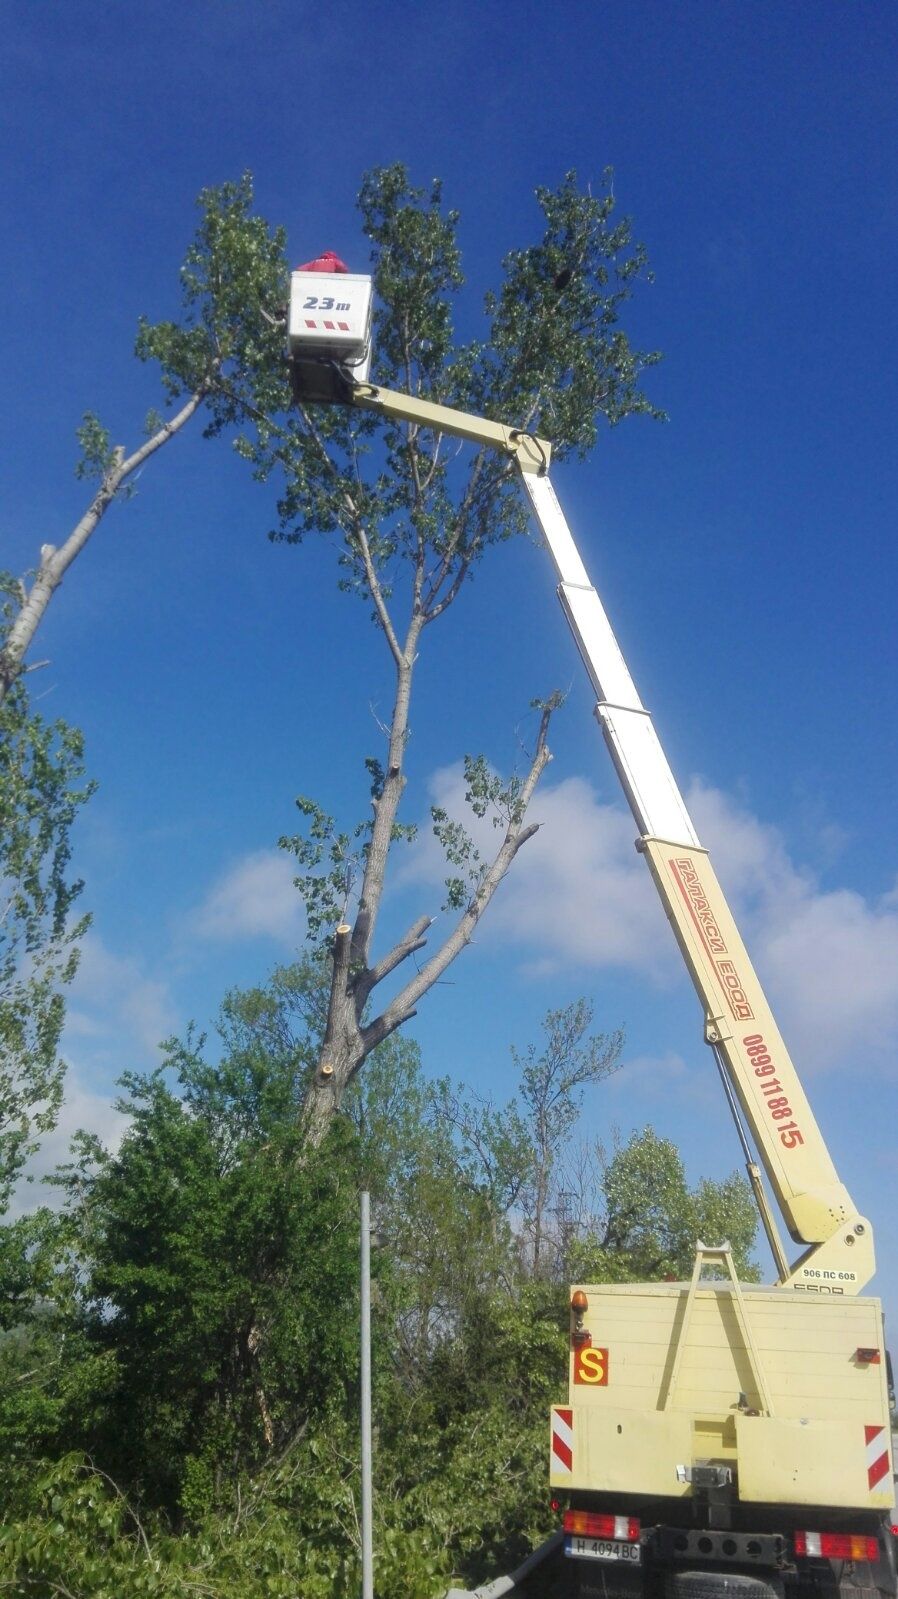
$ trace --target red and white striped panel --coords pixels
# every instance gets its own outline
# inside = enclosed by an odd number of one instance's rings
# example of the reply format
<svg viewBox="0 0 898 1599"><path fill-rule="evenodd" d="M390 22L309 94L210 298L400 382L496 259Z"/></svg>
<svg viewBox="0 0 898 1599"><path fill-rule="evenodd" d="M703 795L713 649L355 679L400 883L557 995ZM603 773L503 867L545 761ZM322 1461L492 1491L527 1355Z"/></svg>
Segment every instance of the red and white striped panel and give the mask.
<svg viewBox="0 0 898 1599"><path fill-rule="evenodd" d="M867 1425L865 1429L866 1460L869 1489L873 1490L889 1472L889 1458L888 1437L885 1427L878 1425Z"/></svg>
<svg viewBox="0 0 898 1599"><path fill-rule="evenodd" d="M319 320L304 318L304 326L308 329L316 330L321 329L331 331L349 331L350 323L343 321Z"/></svg>
<svg viewBox="0 0 898 1599"><path fill-rule="evenodd" d="M573 1459L573 1411L569 1408L552 1408L551 1431L552 1470L555 1475L571 1475Z"/></svg>

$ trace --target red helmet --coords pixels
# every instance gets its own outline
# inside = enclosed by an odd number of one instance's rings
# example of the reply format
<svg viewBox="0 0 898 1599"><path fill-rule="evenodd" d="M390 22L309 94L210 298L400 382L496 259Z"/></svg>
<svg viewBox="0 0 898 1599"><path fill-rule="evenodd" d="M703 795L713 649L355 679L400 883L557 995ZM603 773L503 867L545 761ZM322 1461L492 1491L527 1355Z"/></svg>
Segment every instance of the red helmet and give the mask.
<svg viewBox="0 0 898 1599"><path fill-rule="evenodd" d="M295 269L300 272L331 273L348 273L350 268L331 250L327 250L317 257L310 261L300 265Z"/></svg>

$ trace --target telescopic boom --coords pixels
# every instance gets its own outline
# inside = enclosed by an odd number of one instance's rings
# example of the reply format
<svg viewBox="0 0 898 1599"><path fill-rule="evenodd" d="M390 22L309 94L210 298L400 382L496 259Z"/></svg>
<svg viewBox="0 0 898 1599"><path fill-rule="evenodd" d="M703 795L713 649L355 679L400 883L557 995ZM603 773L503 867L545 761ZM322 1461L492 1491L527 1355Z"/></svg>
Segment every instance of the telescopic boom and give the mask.
<svg viewBox="0 0 898 1599"><path fill-rule="evenodd" d="M712 1048L745 1151L749 1174L782 1286L819 1294L856 1296L875 1273L872 1227L857 1211L838 1175L732 915L614 635L598 593L589 578L548 476L551 444L520 430L358 380L347 366L316 352L312 306L307 315L308 333L293 308L301 301L335 297L307 293L316 274L296 273L291 298L291 356L297 397L346 403L432 431L467 439L513 457L556 567L560 602L597 696L596 715L638 829L637 848L645 857L704 1010L704 1039ZM793 1266L788 1263L745 1133L746 1123L790 1235L804 1249ZM370 328L370 291L352 327ZM366 371L370 348L361 334L358 368ZM348 295L345 276L336 289Z"/></svg>

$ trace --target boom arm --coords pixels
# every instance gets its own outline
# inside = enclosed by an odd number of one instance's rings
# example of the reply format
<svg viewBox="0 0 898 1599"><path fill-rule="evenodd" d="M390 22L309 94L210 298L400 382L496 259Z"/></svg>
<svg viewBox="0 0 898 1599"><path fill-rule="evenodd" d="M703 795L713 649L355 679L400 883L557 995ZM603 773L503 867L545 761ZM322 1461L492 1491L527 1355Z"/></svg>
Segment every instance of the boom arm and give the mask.
<svg viewBox="0 0 898 1599"><path fill-rule="evenodd" d="M497 448L515 458L538 523L551 552L559 576L559 598L597 696L596 715L639 831L637 847L645 856L704 1010L706 1041L713 1047L731 1104L745 1118L792 1239L806 1247L794 1266L787 1265L748 1146L749 1169L782 1284L802 1291L851 1296L861 1292L876 1270L870 1222L858 1215L839 1178L707 854L701 844L655 732L651 717L640 699L597 592L591 584L548 477L550 444L521 431L366 383L348 384L345 398L354 405Z"/></svg>
<svg viewBox="0 0 898 1599"><path fill-rule="evenodd" d="M596 714L640 833L636 846L645 856L705 1012L705 1033L750 1130L791 1236L808 1247L793 1267L787 1267L774 1236L771 1240L784 1283L803 1290L844 1294L859 1294L875 1270L871 1224L858 1214L838 1176L709 859L700 842L646 710L633 683L596 590L592 587L548 477L523 473L523 481L557 569L561 603L598 698Z"/></svg>

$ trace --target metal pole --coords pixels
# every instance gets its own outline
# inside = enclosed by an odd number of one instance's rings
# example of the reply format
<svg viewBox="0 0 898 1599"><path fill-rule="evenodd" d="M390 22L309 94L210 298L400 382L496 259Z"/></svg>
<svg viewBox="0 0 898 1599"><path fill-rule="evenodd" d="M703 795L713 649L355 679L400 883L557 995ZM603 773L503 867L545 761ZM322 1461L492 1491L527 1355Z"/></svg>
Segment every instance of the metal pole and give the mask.
<svg viewBox="0 0 898 1599"><path fill-rule="evenodd" d="M370 1197L368 1192L361 1192L361 1479L362 1599L373 1599L372 1455L371 1356L370 1326Z"/></svg>

